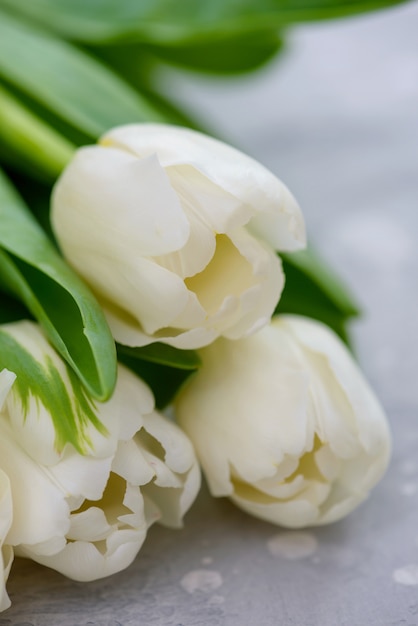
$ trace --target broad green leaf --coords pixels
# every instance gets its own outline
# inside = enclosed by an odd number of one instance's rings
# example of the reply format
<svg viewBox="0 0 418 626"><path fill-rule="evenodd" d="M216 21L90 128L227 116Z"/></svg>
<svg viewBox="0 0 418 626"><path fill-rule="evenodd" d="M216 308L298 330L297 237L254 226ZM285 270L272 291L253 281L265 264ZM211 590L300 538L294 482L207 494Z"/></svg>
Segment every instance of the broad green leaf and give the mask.
<svg viewBox="0 0 418 626"><path fill-rule="evenodd" d="M0 324L8 323L31 318L32 316L28 310L21 302L14 298L1 292L0 297Z"/></svg>
<svg viewBox="0 0 418 626"><path fill-rule="evenodd" d="M30 166L35 168L52 180L56 178L71 158L76 147L51 127L36 116L16 99L0 85L0 140L17 155L25 160Z"/></svg>
<svg viewBox="0 0 418 626"><path fill-rule="evenodd" d="M182 66L196 71L223 74L233 74L252 71L258 68L269 60L282 49L282 41L276 31L263 31L228 38L217 41L199 41L188 44L171 46L155 46L148 48L158 58L169 64Z"/></svg>
<svg viewBox="0 0 418 626"><path fill-rule="evenodd" d="M42 404L51 417L55 432L55 446L58 451L62 451L67 443L71 443L77 451L83 454L87 453L91 447L88 431L90 423L102 434L108 433L106 429L97 417L94 403L87 393L70 367L66 365L64 379L50 355L45 355L41 361L37 360L16 338L11 335L7 326L2 326L0 330L0 372L5 368L13 372L17 376L12 388L12 393L16 394L21 402L23 415L25 419L30 409L30 402L34 400Z"/></svg>
<svg viewBox="0 0 418 626"><path fill-rule="evenodd" d="M101 309L86 286L65 263L47 237L8 182L4 175L0 173L0 286L25 304L35 318L41 323L54 346L74 369L91 394L101 400L109 398L113 390L116 378L116 355L115 346Z"/></svg>
<svg viewBox="0 0 418 626"><path fill-rule="evenodd" d="M37 179L22 172L16 172L13 168L9 168L4 171L7 176L12 186L18 190L21 199L26 206L34 216L41 227L51 240L54 241L54 235L51 227L50 218L50 201L53 185L52 181L46 181L38 177Z"/></svg>
<svg viewBox="0 0 418 626"><path fill-rule="evenodd" d="M180 369L177 367L172 367L148 360L144 360L124 354L122 351L118 356L119 361L129 368L147 383L152 389L155 399L157 408L163 409L173 398L179 389L189 376L193 373L194 369Z"/></svg>
<svg viewBox="0 0 418 626"><path fill-rule="evenodd" d="M117 350L118 360L123 363L149 384L154 394L158 408L164 408L172 399L180 387L193 371L199 368L202 362L196 351L190 350L180 350L161 343L156 343L140 348L131 348L117 343Z"/></svg>
<svg viewBox="0 0 418 626"><path fill-rule="evenodd" d="M117 351L118 357L125 356L132 358L156 363L185 370L193 370L197 368L201 365L201 361L196 351L192 350L180 350L166 344L160 343L154 343L147 346L139 348L128 347L121 344L117 344Z"/></svg>
<svg viewBox="0 0 418 626"><path fill-rule="evenodd" d="M92 43L101 43L122 40L143 41L161 44L181 44L185 42L219 41L222 37L234 36L241 33L251 33L282 28L295 23L348 16L399 4L401 0L239 0L184 0L180 1L170 0L63 0L0 0L0 4L28 17L71 39Z"/></svg>
<svg viewBox="0 0 418 626"><path fill-rule="evenodd" d="M108 66L137 90L160 112L166 122L196 129L204 132L204 125L202 121L196 119L187 111L172 102L158 92L154 83L154 75L162 65L152 52L149 46L136 43L123 43L119 45L90 47L91 52L102 60Z"/></svg>
<svg viewBox="0 0 418 626"><path fill-rule="evenodd" d="M110 128L122 123L150 121L164 121L163 116L138 93L108 68L81 50L44 32L11 17L0 10L0 76L78 129L95 138Z"/></svg>
<svg viewBox="0 0 418 626"><path fill-rule="evenodd" d="M275 313L292 313L314 318L327 324L348 343L348 337L346 323L352 317L359 315L359 309L351 294L342 282L317 255L311 248L299 252L281 255L286 278L285 287L277 307Z"/></svg>

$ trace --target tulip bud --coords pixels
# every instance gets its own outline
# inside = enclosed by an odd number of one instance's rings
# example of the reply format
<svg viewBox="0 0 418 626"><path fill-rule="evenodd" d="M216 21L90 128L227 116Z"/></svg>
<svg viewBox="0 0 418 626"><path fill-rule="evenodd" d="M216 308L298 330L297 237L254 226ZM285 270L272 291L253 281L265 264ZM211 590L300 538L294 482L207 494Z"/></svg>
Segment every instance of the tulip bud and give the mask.
<svg viewBox="0 0 418 626"><path fill-rule="evenodd" d="M116 128L103 137L98 145L80 149L57 182L52 199L52 223L57 239L66 258L91 287L105 312L114 336L118 342L131 346L141 346L157 341L181 348L194 348L209 344L220 335L234 339L250 334L268 322L279 299L284 281L280 261L275 252L297 250L305 245L304 223L298 206L287 188L267 169L231 147L191 130L156 124L138 124Z"/></svg>
<svg viewBox="0 0 418 626"><path fill-rule="evenodd" d="M253 336L233 342L222 339L199 351L203 365L181 390L176 402L177 420L193 442L213 496L228 496L245 511L270 522L296 528L333 522L348 514L364 499L383 474L389 460L390 438L387 422L382 409L347 349L330 329L317 322L297 316L281 316Z"/></svg>
<svg viewBox="0 0 418 626"><path fill-rule="evenodd" d="M21 322L0 327L0 363L6 359L15 365L17 376L0 413L0 470L8 477L13 504L13 517L4 541L14 548L15 554L31 558L77 580L94 580L121 570L131 563L145 539L148 527L156 521L172 526L178 526L197 493L200 474L191 444L178 427L154 411L154 400L150 389L127 369L120 365L114 396L104 404L91 399L67 366L48 344L39 327L31 322Z"/></svg>

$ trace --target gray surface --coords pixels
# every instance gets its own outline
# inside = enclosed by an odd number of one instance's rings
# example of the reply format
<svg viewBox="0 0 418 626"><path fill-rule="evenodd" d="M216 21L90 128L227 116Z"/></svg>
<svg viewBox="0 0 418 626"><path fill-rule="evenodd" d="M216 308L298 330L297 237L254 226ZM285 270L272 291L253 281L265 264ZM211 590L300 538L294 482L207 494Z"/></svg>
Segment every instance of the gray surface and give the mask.
<svg viewBox="0 0 418 626"><path fill-rule="evenodd" d="M135 563L125 572L95 584L71 583L53 572L25 562L16 563L9 585L13 608L0 615L0 625L118 626L149 625L180 626L409 626L418 625L418 587L395 583L392 572L409 564L418 564L418 293L416 283L418 264L418 5L414 4L381 14L300 29L293 34L287 57L251 81L225 85L186 83L182 97L193 100L234 141L271 168L288 183L304 209L311 236L353 288L368 314L355 330L359 356L391 419L394 437L394 457L388 473L371 498L343 522L313 532L320 544L314 555L294 562L271 556L266 541L282 530L248 517L226 501L214 501L204 492L187 518L184 530L177 532L154 527ZM216 590L188 593L179 582L189 571L202 569L220 573L223 582Z"/></svg>

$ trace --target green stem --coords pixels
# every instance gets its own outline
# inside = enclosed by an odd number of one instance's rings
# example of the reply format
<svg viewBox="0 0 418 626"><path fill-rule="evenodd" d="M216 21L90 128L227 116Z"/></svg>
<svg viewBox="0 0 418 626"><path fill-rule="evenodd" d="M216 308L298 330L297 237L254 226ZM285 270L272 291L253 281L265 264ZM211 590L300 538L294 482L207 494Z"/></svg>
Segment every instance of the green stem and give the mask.
<svg viewBox="0 0 418 626"><path fill-rule="evenodd" d="M55 179L71 159L75 150L76 146L31 112L0 85L0 140L13 149L16 153L38 169L40 168L49 178Z"/></svg>

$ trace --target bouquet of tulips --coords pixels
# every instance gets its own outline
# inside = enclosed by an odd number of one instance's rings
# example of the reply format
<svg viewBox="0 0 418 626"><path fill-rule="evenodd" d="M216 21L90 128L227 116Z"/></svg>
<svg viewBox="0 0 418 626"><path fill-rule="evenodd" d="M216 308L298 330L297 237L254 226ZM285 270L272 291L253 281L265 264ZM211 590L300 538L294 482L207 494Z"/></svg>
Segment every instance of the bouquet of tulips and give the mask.
<svg viewBox="0 0 418 626"><path fill-rule="evenodd" d="M201 70L232 72L252 70L281 48L277 30L293 20L278 2L273 22L258 3L247 7L245 18L259 16L251 33L242 15L220 16L210 23L197 11L189 21L158 22L147 3L120 2L113 20L108 21L104 1L79 7L67 0L21 3L0 0L0 157L6 173L0 173L0 562L0 610L11 605L5 587L15 555L30 558L76 580L89 581L120 571L134 560L153 522L177 528L199 492L201 467L213 495L230 497L241 509L269 522L293 528L330 523L342 518L364 500L386 470L391 447L386 417L348 349L347 322L358 310L342 283L306 244L304 217L293 195L272 172L234 148L195 129L197 124L135 75L127 52L161 63L171 61ZM308 8L294 7L293 22L379 7L356 2L346 5L334 3Z"/></svg>

